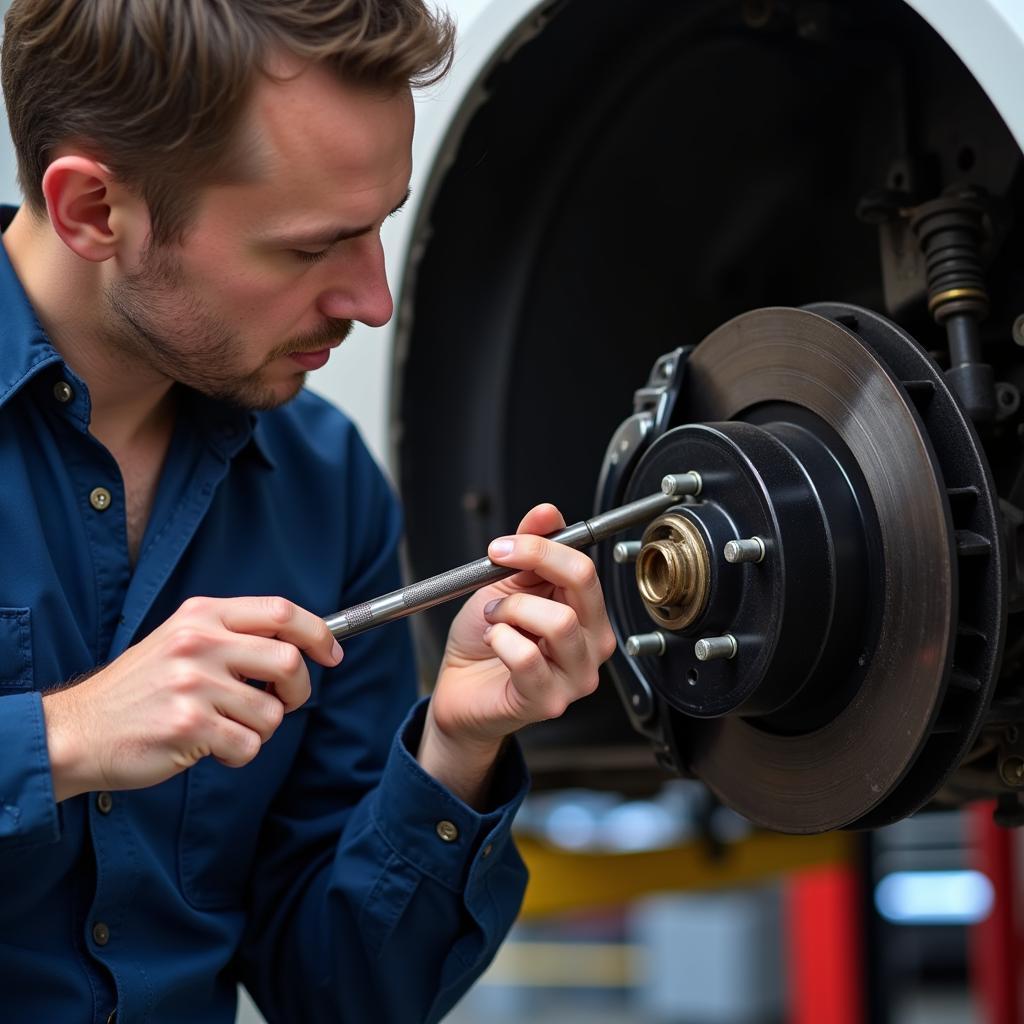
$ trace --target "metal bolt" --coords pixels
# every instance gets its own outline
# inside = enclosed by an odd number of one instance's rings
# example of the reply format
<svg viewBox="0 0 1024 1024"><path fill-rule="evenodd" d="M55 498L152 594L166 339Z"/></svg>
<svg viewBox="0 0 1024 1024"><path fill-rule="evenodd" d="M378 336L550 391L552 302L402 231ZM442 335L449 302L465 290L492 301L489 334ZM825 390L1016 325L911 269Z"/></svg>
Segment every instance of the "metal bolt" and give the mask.
<svg viewBox="0 0 1024 1024"><path fill-rule="evenodd" d="M693 470L683 474L670 474L663 477L661 488L665 495L682 497L689 495L699 495L702 488L702 480L699 474Z"/></svg>
<svg viewBox="0 0 1024 1024"><path fill-rule="evenodd" d="M1012 337L1015 343L1020 346L1024 346L1024 314L1020 314L1014 321L1012 328Z"/></svg>
<svg viewBox="0 0 1024 1024"><path fill-rule="evenodd" d="M999 765L999 771L1002 779L1007 785L1017 787L1024 786L1024 759L1016 755L1012 755L1002 760Z"/></svg>
<svg viewBox="0 0 1024 1024"><path fill-rule="evenodd" d="M702 662L712 660L733 658L737 652L738 646L735 637L730 634L726 634L722 636L701 639L696 642L694 652L698 660Z"/></svg>
<svg viewBox="0 0 1024 1024"><path fill-rule="evenodd" d="M1008 382L996 382L996 395L998 407L998 414L1001 418L1010 416L1017 412L1021 403L1021 395L1019 390L1012 384Z"/></svg>
<svg viewBox="0 0 1024 1024"><path fill-rule="evenodd" d="M639 541L616 542L613 549L613 559L618 564L627 564L635 561L642 547L642 543Z"/></svg>
<svg viewBox="0 0 1024 1024"><path fill-rule="evenodd" d="M666 643L664 634L659 631L646 634L639 634L628 637L625 642L625 649L628 656L633 657L644 655L659 656L665 654Z"/></svg>
<svg viewBox="0 0 1024 1024"><path fill-rule="evenodd" d="M758 537L753 537L748 539L734 540L727 542L724 548L724 559L731 564L750 562L759 563L765 558L765 545L762 539Z"/></svg>

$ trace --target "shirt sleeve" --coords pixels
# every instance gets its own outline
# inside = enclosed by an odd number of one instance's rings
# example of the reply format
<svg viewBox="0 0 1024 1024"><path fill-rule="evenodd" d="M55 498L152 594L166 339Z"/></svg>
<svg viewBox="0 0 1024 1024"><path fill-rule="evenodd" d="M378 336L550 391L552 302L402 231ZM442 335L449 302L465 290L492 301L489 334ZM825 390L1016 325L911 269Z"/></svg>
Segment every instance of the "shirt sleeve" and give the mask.
<svg viewBox="0 0 1024 1024"><path fill-rule="evenodd" d="M35 691L0 697L0 774L0 850L12 850L16 848L56 842L60 837L59 811L54 796L41 695Z"/></svg>
<svg viewBox="0 0 1024 1024"><path fill-rule="evenodd" d="M497 764L485 814L476 812L425 772L414 758L428 701L416 702L416 679L408 623L396 622L347 641L342 665L324 676L318 706L312 709L299 755L264 824L251 883L247 927L238 958L239 975L268 1021L412 1024L439 1021L487 966L519 911L527 873L510 837L510 824L529 784L518 744L509 744ZM400 516L396 500L360 443L349 463L359 514L350 514L345 526L356 551L367 553L342 598L346 607L399 587Z"/></svg>

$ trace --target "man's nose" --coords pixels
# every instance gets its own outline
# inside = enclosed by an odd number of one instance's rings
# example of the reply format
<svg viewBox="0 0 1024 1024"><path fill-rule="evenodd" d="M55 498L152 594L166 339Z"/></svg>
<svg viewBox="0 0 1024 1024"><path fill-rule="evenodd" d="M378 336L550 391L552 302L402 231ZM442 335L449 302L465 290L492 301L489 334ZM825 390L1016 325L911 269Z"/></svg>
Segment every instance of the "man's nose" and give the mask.
<svg viewBox="0 0 1024 1024"><path fill-rule="evenodd" d="M318 299L318 311L328 318L353 320L372 327L384 326L393 315L393 301L387 280L383 248L379 237L362 239L358 249L350 250L342 269L333 271L334 275Z"/></svg>

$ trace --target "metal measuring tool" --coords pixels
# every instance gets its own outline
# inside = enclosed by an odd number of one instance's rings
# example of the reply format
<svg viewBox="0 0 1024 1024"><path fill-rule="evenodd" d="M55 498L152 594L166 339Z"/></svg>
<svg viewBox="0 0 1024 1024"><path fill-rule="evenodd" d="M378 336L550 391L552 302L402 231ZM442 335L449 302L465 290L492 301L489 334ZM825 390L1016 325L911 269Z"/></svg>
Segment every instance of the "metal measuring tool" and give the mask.
<svg viewBox="0 0 1024 1024"><path fill-rule="evenodd" d="M483 586L509 577L523 570L498 565L484 557L366 602L335 613L325 620L333 636L340 641L353 637L370 629L462 596ZM698 473L687 473L664 478L662 492L601 513L551 534L548 539L578 549L595 544L624 529L650 520L678 502L685 495L699 493L701 485Z"/></svg>

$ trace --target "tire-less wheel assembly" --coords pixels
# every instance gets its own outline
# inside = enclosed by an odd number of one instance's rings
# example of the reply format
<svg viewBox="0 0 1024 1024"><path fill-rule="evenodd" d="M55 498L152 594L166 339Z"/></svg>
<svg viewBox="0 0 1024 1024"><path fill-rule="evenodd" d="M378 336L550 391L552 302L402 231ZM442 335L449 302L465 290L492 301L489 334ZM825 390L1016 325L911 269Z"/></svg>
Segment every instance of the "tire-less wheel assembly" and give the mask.
<svg viewBox="0 0 1024 1024"><path fill-rule="evenodd" d="M667 768L705 780L723 802L766 826L798 833L886 824L922 808L995 800L1000 823L1024 825L1024 169L1018 142L971 71L912 5L876 0L807 4L567 2L540 7L505 39L444 129L408 248L394 353L396 472L407 508L409 573L420 580L470 560L539 500L555 502L571 522L588 515L597 479L599 512L659 491L665 476L700 480L655 520L598 547L597 556L619 648L596 694L521 736L536 789L590 788L646 796L664 781L649 748ZM440 660L452 615L439 605L420 616L415 636L427 674ZM665 130L664 115L683 96L704 95L681 132ZM821 295L847 299L886 315L841 305L786 308ZM606 70L600 56L614 50L622 58Z"/></svg>
<svg viewBox="0 0 1024 1024"><path fill-rule="evenodd" d="M619 645L611 670L633 724L653 741L662 761L707 783L723 802L764 827L795 833L881 826L908 815L932 799L956 769L976 756L982 727L989 721L1006 624L1003 551L995 490L978 435L941 369L910 336L877 313L839 304L756 310L731 320L692 349L678 349L661 357L609 445L597 494L602 509L658 491L665 477L696 473L700 487L643 529L602 547L597 556Z"/></svg>

